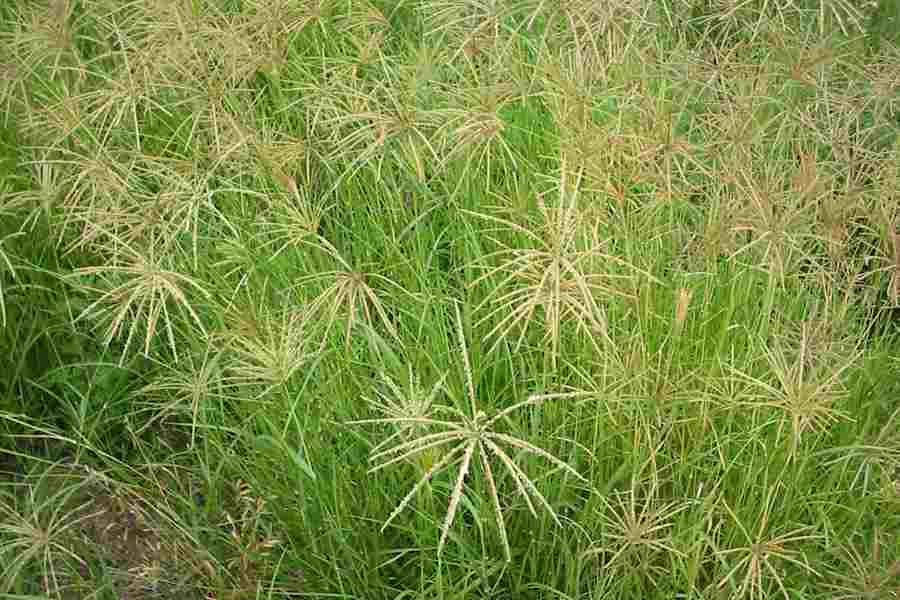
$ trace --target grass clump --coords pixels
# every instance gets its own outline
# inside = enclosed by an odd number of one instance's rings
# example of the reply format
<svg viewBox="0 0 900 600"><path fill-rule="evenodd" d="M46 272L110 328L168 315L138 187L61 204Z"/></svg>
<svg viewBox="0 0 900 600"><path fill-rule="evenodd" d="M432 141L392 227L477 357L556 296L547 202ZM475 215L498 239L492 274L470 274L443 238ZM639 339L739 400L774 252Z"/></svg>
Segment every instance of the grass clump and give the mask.
<svg viewBox="0 0 900 600"><path fill-rule="evenodd" d="M67 598L351 597L372 598L868 598L900 592L900 320L900 22L891 2L471 2L463 0L273 2L50 0L0 6L0 562L0 596Z"/></svg>

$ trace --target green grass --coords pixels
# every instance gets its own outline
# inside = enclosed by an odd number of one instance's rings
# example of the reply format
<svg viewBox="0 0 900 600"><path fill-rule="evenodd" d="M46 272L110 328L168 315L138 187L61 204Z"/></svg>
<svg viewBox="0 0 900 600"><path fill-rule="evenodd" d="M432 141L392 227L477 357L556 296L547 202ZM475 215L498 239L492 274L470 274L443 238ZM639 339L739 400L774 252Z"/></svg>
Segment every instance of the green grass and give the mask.
<svg viewBox="0 0 900 600"><path fill-rule="evenodd" d="M900 25L893 2L655 2L285 1L56 0L5 4L0 10L0 561L0 598L491 598L502 599L887 598L900 595L900 293Z"/></svg>

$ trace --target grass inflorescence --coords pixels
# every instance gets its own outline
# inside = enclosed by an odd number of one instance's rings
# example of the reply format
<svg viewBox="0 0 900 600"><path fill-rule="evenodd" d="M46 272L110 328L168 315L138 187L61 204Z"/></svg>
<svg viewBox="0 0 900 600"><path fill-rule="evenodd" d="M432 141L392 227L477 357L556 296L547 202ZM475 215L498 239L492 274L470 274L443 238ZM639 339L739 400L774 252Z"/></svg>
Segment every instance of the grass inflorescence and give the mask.
<svg viewBox="0 0 900 600"><path fill-rule="evenodd" d="M387 0L40 0L0 6L0 596L6 598L659 598L888 598L900 595L900 14L894 2L677 0L555 1Z"/></svg>

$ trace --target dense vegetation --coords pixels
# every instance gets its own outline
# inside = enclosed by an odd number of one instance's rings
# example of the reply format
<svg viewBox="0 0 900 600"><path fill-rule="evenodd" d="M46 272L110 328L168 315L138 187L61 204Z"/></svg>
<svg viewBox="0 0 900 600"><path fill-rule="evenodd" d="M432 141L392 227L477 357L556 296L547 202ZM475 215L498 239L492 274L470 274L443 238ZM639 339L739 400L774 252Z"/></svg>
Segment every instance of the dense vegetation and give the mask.
<svg viewBox="0 0 900 600"><path fill-rule="evenodd" d="M900 595L900 3L845 0L49 0L0 3L0 598L495 598L499 599L880 598Z"/></svg>

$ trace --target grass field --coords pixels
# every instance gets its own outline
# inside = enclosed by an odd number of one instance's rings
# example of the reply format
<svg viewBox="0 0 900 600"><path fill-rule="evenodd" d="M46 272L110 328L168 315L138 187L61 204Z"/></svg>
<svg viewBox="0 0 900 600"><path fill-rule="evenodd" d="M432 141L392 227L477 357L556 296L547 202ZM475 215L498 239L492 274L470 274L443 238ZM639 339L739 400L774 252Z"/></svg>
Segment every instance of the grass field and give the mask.
<svg viewBox="0 0 900 600"><path fill-rule="evenodd" d="M0 3L0 598L182 599L333 598L386 599L876 599L900 594L900 3L845 0L21 0Z"/></svg>

